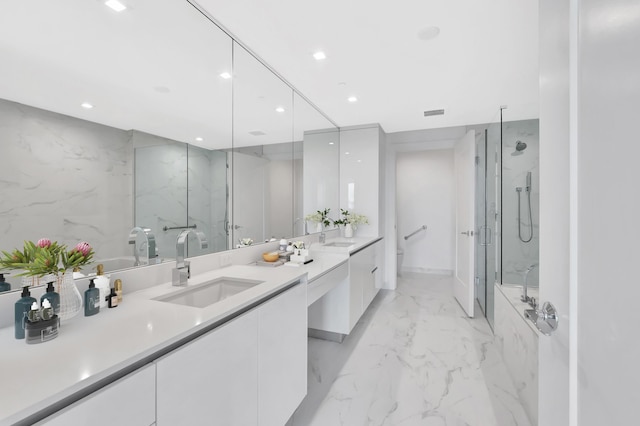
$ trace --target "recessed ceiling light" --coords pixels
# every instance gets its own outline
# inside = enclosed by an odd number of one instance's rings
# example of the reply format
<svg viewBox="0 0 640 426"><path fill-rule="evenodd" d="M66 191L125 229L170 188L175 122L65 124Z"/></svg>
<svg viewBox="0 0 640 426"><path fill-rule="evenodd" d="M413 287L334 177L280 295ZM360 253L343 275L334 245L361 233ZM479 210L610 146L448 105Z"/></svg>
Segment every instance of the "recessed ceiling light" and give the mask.
<svg viewBox="0 0 640 426"><path fill-rule="evenodd" d="M326 55L324 52L320 51L319 51L315 53L314 52L313 56L317 61L326 59Z"/></svg>
<svg viewBox="0 0 640 426"><path fill-rule="evenodd" d="M278 113L282 113L285 112L285 109L282 107L278 107L275 109Z"/></svg>
<svg viewBox="0 0 640 426"><path fill-rule="evenodd" d="M358 101L358 98L354 96L350 96L347 100L348 100L348 102L354 103Z"/></svg>
<svg viewBox="0 0 640 426"><path fill-rule="evenodd" d="M329 142L329 145L334 145L334 142Z"/></svg>
<svg viewBox="0 0 640 426"><path fill-rule="evenodd" d="M229 79L231 78L231 74L228 72L224 72L220 74L220 77L224 79Z"/></svg>
<svg viewBox="0 0 640 426"><path fill-rule="evenodd" d="M363 161L359 159L358 158L357 163L361 163Z"/></svg>
<svg viewBox="0 0 640 426"><path fill-rule="evenodd" d="M109 0L105 2L105 6L106 5L112 9L117 12L120 12L126 9L126 6L121 3L120 1L116 0Z"/></svg>
<svg viewBox="0 0 640 426"><path fill-rule="evenodd" d="M426 41L434 39L439 35L440 31L439 27L434 26L430 26L424 28L418 32L417 37L421 40Z"/></svg>
<svg viewBox="0 0 640 426"><path fill-rule="evenodd" d="M349 152L345 152L345 155L349 155L351 153Z"/></svg>
<svg viewBox="0 0 640 426"><path fill-rule="evenodd" d="M94 107L91 103L87 102L83 102L81 105L83 108L88 109L92 109Z"/></svg>
<svg viewBox="0 0 640 426"><path fill-rule="evenodd" d="M203 142L201 141L205 140L201 137L196 137L195 140L199 142Z"/></svg>

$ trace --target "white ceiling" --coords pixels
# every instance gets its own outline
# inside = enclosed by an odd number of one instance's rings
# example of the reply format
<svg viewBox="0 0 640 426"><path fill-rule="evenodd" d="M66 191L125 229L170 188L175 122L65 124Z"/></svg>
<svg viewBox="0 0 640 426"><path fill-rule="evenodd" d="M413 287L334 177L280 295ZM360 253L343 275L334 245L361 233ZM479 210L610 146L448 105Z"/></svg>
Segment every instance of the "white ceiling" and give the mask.
<svg viewBox="0 0 640 426"><path fill-rule="evenodd" d="M378 122L388 132L484 123L498 120L499 106L507 105L506 119L510 120L538 118L538 0L403 0L397 1L373 0L327 0L320 2L304 0L199 0L198 4L223 26L278 72L340 126ZM430 25L440 28L439 36L426 42L417 35ZM423 111L445 108L445 116L423 117ZM318 62L311 56L317 49L326 52L327 58ZM350 104L346 98L353 95L360 100Z"/></svg>
<svg viewBox="0 0 640 426"><path fill-rule="evenodd" d="M388 133L498 121L499 105L508 105L507 120L538 117L537 0L402 0L395 2L379 0L359 0L311 2L307 0L200 0L199 5L340 126L380 123ZM106 7L103 0L14 0L3 5L0 23L0 98L14 101L127 130L135 129L213 149L231 147L231 138L238 147L291 140L290 124L283 135L276 130L282 120L294 123L294 140L301 139L301 131L330 127L326 121L297 97L292 97L284 84L237 48L232 51L232 41L184 0L120 0L130 8L120 15ZM429 26L440 27L439 37L426 41L418 38L420 31ZM423 117L423 110L446 109L445 116ZM321 48L328 56L323 62L315 61L311 55ZM233 81L220 78L219 73L233 69ZM88 111L79 105L88 100L96 106ZM358 96L358 103L348 103L347 96ZM276 113L273 108L285 105L285 113ZM231 116L231 104L242 113ZM263 131L267 136L252 136L254 131Z"/></svg>

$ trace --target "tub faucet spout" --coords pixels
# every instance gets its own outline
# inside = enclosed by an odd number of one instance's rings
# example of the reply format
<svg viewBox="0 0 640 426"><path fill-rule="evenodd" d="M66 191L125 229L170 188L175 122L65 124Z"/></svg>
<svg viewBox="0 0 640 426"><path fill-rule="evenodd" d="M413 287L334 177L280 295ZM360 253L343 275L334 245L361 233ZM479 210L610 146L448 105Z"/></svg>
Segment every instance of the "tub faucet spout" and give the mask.
<svg viewBox="0 0 640 426"><path fill-rule="evenodd" d="M150 228L135 226L137 227L132 228L129 235L128 243L134 246L134 253L135 261L134 266L138 266L142 264L140 261L140 254L146 252L146 256L147 264L150 264L156 256L156 250L155 237ZM138 244L138 235L142 235L145 240Z"/></svg>

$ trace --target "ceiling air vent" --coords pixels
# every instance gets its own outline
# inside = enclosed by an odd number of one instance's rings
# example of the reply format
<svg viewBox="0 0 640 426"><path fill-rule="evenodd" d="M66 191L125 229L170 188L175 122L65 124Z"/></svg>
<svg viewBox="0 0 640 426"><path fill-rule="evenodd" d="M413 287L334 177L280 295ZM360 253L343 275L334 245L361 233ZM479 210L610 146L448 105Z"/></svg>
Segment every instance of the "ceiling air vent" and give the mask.
<svg viewBox="0 0 640 426"><path fill-rule="evenodd" d="M442 115L444 114L444 109L437 109L439 110L434 110L424 111L424 115L425 117L429 116Z"/></svg>
<svg viewBox="0 0 640 426"><path fill-rule="evenodd" d="M260 130L253 130L255 131L251 131L248 133L254 136L262 136L266 135L266 133Z"/></svg>

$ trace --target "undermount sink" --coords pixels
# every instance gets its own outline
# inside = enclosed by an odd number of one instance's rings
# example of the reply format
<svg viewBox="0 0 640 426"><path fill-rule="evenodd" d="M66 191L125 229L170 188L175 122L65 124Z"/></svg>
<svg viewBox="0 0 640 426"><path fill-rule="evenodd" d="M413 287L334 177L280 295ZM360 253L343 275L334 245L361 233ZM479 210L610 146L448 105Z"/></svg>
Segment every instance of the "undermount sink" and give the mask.
<svg viewBox="0 0 640 426"><path fill-rule="evenodd" d="M351 246L355 244L354 242L332 242L324 244L325 247L347 247Z"/></svg>
<svg viewBox="0 0 640 426"><path fill-rule="evenodd" d="M196 285L162 296L153 299L153 300L183 305L192 307L203 308L223 300L253 287L264 282L262 281L225 277L221 277L201 284Z"/></svg>

